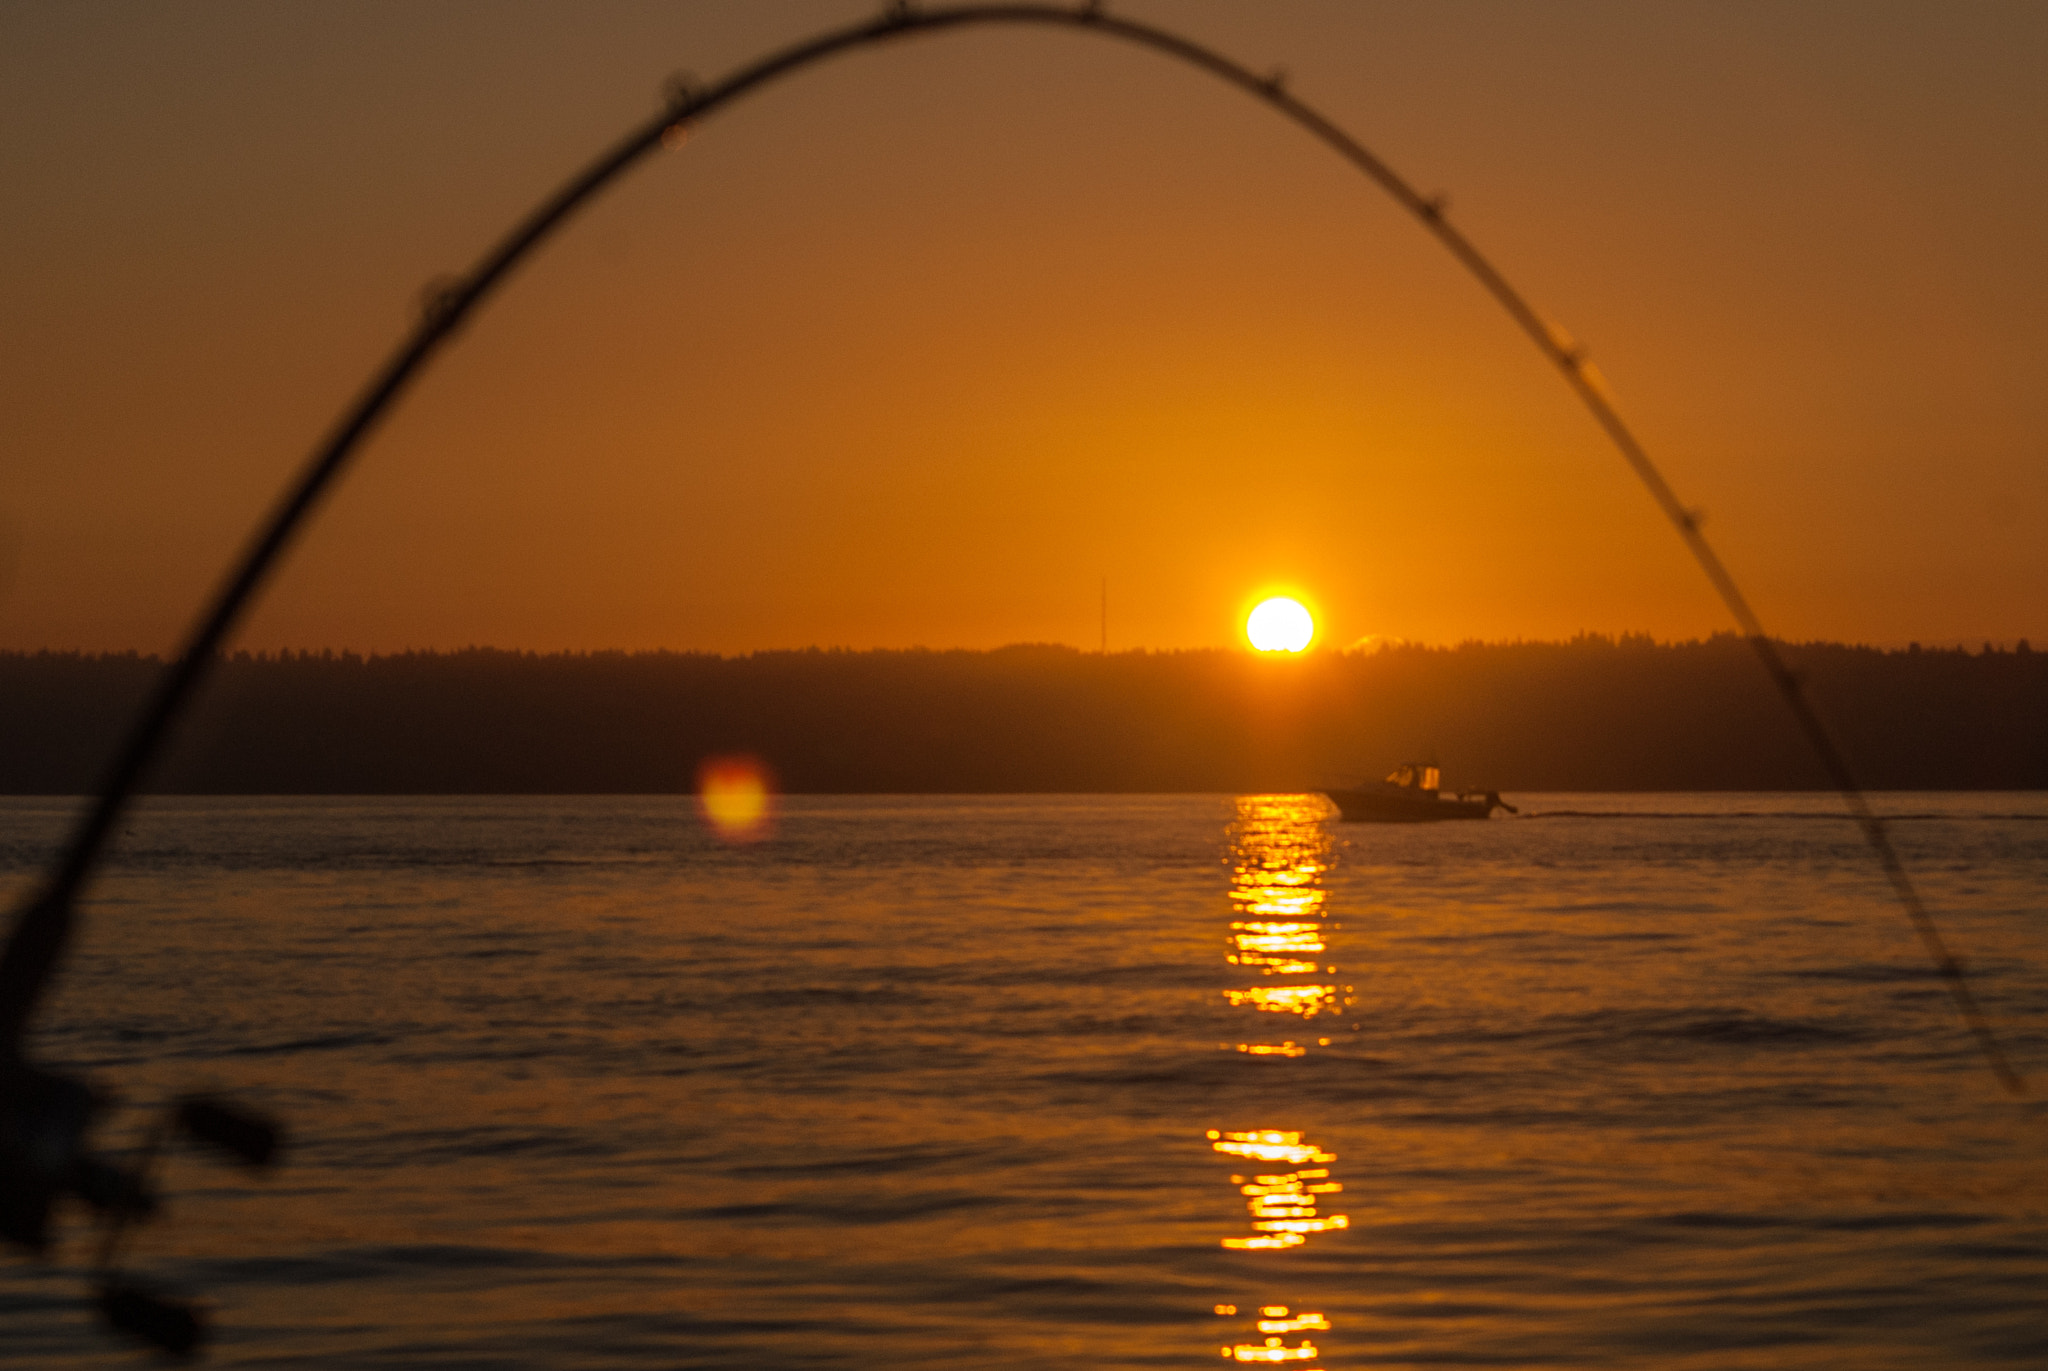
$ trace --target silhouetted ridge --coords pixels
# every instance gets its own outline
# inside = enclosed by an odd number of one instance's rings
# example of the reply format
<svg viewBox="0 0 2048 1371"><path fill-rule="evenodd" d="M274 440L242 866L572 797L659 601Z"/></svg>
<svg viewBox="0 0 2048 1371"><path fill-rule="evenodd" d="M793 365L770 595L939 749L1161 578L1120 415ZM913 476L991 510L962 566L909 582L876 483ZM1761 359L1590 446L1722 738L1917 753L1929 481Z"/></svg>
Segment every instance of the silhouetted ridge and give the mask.
<svg viewBox="0 0 2048 1371"><path fill-rule="evenodd" d="M1238 651L1097 654L1035 644L985 651L791 651L732 658L690 653L527 653L486 649L367 657L349 653L238 654L225 661L152 788L173 793L654 793L690 790L701 757L739 750L763 756L790 790L817 792L1243 791L1311 788L1375 774L1408 757L1436 756L1449 783L1526 790L1807 789L1827 786L1743 641L1730 635L1675 645L1586 635L1568 642L1405 646L1274 661ZM1868 786L1880 789L2048 788L2048 656L2027 651L1884 650L1816 644L1786 648ZM89 791L161 663L135 654L0 653L0 792L73 794Z"/></svg>

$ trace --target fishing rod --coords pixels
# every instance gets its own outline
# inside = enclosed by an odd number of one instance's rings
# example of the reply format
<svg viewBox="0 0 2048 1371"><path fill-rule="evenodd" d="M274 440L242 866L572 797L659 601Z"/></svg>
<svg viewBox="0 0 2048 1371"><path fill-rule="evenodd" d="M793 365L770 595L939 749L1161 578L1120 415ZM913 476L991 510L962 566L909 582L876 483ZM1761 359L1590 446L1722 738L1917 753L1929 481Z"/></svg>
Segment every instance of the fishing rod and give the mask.
<svg viewBox="0 0 2048 1371"><path fill-rule="evenodd" d="M26 1031L76 928L76 901L170 732L278 562L375 427L476 310L526 258L596 196L647 156L681 146L704 117L785 77L839 55L917 36L993 26L1031 26L1077 31L1130 43L1198 68L1260 101L1321 141L1405 208L1470 272L1564 377L1677 531L1742 631L1853 816L1994 1076L2012 1093L2024 1089L1877 816L1802 685L1701 530L1699 516L1682 503L1622 418L1584 348L1538 313L1448 217L1444 197L1424 195L1340 126L1289 91L1283 72L1261 73L1169 30L1111 14L1096 0L1072 8L1040 3L968 4L922 11L898 0L877 17L797 42L703 88L673 80L660 114L638 126L526 216L468 272L431 287L417 323L310 457L214 593L126 736L99 790L40 885L22 902L0 960L0 1235L40 1252L49 1240L49 1204L60 1193L82 1197L117 1226L148 1215L155 1203L140 1171L103 1162L88 1151L83 1136L104 1102L82 1083L32 1065L23 1050ZM203 1109L174 1111L187 1132L246 1160L261 1148L226 1146L221 1136L258 1137L269 1125L213 1100ZM148 1296L109 1284L101 1306L119 1324L167 1346L150 1328L184 1330L175 1310L145 1308Z"/></svg>

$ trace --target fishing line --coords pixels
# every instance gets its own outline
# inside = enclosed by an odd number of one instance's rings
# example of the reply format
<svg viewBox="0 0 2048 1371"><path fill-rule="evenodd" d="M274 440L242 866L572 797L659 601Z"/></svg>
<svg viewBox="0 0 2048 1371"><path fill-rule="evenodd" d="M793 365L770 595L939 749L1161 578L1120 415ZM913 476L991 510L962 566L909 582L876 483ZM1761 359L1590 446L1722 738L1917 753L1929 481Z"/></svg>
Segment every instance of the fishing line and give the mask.
<svg viewBox="0 0 2048 1371"><path fill-rule="evenodd" d="M74 930L76 898L180 713L217 661L222 647L284 552L374 427L475 310L525 258L579 209L648 154L683 142L697 121L745 95L830 57L912 36L991 25L1033 25L1093 32L1180 59L1259 99L1318 138L1405 207L1487 290L1563 375L1679 534L1751 645L1854 818L1993 1073L2010 1092L2023 1091L1969 986L1839 748L1780 652L1702 532L1698 514L1684 506L1621 418L1583 348L1537 313L1447 217L1443 198L1423 195L1337 125L1289 91L1282 73L1261 74L1175 33L1106 13L1100 5L984 4L920 11L899 2L879 17L791 45L707 87L671 82L661 114L634 130L532 211L467 274L439 282L430 290L419 322L330 431L214 593L183 646L126 736L97 797L81 817L43 884L25 901L0 961L0 1064L21 1062L25 1029Z"/></svg>

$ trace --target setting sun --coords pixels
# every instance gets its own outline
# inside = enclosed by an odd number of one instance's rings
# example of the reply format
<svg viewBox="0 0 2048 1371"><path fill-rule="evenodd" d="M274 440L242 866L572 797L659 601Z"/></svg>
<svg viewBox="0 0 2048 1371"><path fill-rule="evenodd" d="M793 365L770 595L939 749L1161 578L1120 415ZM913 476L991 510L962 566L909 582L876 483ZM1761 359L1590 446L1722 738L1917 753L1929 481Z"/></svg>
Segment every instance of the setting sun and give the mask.
<svg viewBox="0 0 2048 1371"><path fill-rule="evenodd" d="M1296 600L1284 596L1264 600L1251 611L1246 624L1246 634L1253 647L1264 652L1299 652L1306 648L1314 634L1314 622L1308 610Z"/></svg>

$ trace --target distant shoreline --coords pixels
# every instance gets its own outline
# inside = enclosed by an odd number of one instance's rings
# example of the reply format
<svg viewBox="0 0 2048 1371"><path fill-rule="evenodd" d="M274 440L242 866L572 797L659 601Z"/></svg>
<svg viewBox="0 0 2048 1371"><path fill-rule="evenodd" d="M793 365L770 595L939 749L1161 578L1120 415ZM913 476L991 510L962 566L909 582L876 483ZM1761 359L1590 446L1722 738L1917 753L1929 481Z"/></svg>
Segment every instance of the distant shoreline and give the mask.
<svg viewBox="0 0 2048 1371"><path fill-rule="evenodd" d="M237 655L226 659L148 788L154 793L216 795L653 795L691 792L703 758L742 752L762 759L788 794L1230 794L1316 790L1376 777L1405 759L1439 761L1448 786L1551 793L1792 793L1830 789L1745 642L1729 635L1680 644L1586 636L1566 642L1394 647L1275 660L1237 651L1095 653L1039 645L976 651L775 652L732 658L686 653L531 653L478 649L446 653ZM1801 644L1784 649L1871 791L2048 790L2048 653ZM0 795L87 794L162 663L140 655L0 652Z"/></svg>
<svg viewBox="0 0 2048 1371"><path fill-rule="evenodd" d="M609 799L694 798L694 789L597 791L513 790L485 791L207 791L152 789L138 792L140 802L155 799L223 801L425 799L453 801L526 798ZM1163 798L1209 797L1230 799L1250 794L1320 794L1324 788L1311 787L1293 791L1223 790L965 791L821 791L778 788L774 793L785 798L956 799ZM1514 790L1504 793L1504 798L1589 796L1634 797L1657 795L1714 797L1739 795L1832 798L1841 793L1830 789L1784 788L1778 789L1572 790ZM1865 797L1961 795L2048 795L2048 786L1862 789ZM97 791L59 792L0 790L0 802L16 800L83 803L97 796ZM1816 817L1851 818L1847 812L1829 811ZM1516 817L1584 817L1546 813Z"/></svg>

